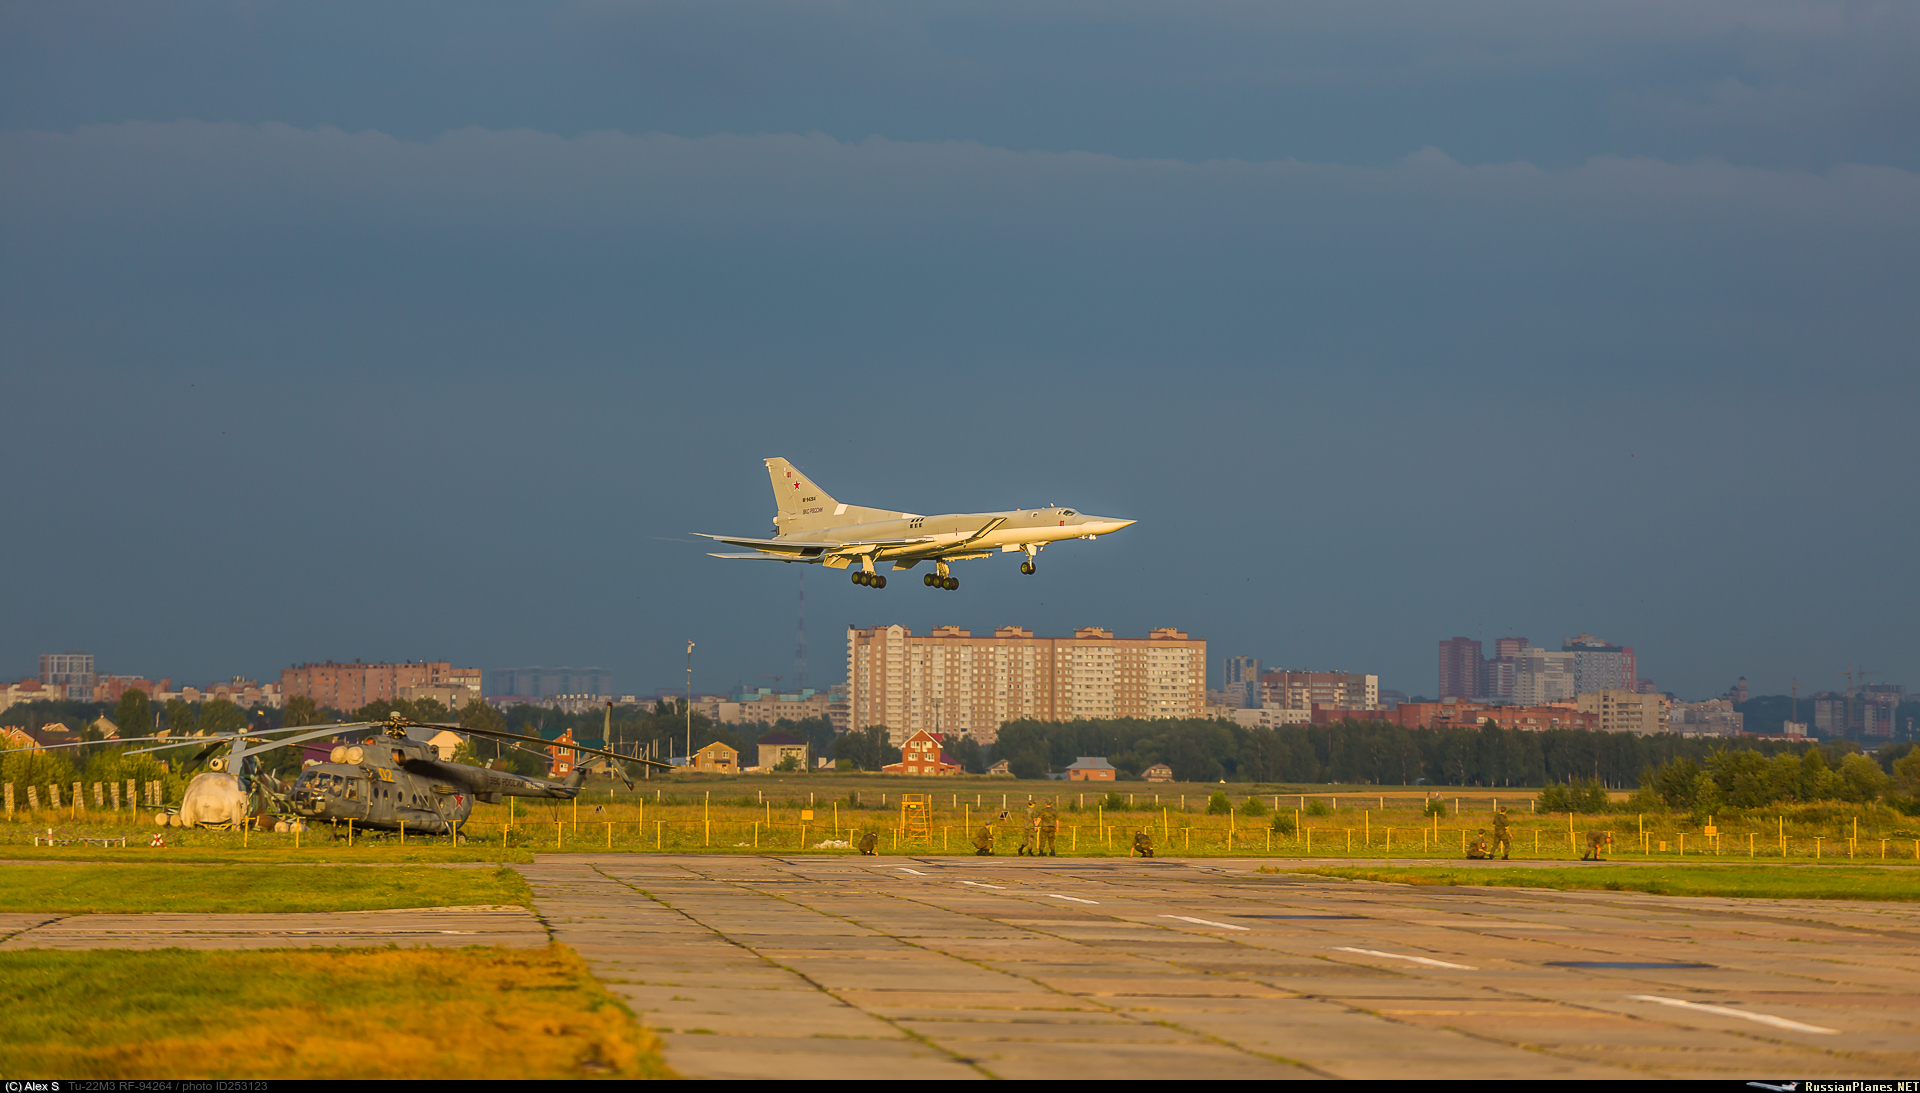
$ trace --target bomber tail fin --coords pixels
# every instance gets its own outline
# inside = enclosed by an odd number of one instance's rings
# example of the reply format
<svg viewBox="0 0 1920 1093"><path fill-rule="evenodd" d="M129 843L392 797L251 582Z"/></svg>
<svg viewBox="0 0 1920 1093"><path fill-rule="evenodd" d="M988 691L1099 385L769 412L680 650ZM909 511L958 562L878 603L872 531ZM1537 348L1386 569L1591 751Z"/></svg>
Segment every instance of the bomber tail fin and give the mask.
<svg viewBox="0 0 1920 1093"><path fill-rule="evenodd" d="M839 503L783 457L772 457L765 460L777 506L775 521L778 536L786 536L805 530L841 526L899 518L902 514L892 511L869 509Z"/></svg>

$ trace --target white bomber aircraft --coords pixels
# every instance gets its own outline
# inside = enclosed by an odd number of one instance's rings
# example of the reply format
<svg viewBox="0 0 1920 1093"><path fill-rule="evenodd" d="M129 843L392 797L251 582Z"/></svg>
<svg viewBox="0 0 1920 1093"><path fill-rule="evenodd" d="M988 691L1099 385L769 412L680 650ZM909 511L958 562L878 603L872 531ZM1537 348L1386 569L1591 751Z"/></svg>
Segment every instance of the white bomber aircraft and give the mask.
<svg viewBox="0 0 1920 1093"><path fill-rule="evenodd" d="M960 581L949 574L949 562L1023 551L1022 573L1034 574L1036 556L1048 543L1077 538L1091 539L1131 525L1136 521L1097 517L1053 506L1002 512L929 516L852 506L836 501L782 457L765 459L778 507L773 538L761 539L694 533L729 545L752 548L749 553L715 553L712 557L810 563L838 569L860 566L851 576L854 584L884 589L887 577L876 571L876 563L889 562L894 570L906 570L931 559L936 569L922 578L925 585L957 591Z"/></svg>

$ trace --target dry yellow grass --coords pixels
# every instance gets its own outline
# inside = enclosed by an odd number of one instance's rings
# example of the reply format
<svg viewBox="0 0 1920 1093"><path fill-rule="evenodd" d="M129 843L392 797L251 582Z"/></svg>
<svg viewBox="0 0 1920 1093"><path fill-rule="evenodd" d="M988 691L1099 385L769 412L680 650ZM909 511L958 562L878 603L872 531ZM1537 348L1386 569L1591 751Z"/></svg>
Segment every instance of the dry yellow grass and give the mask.
<svg viewBox="0 0 1920 1093"><path fill-rule="evenodd" d="M268 1078L418 1079L661 1078L674 1076L659 1058L657 1041L590 974L578 955L562 945L542 950L340 950L89 952L20 951L0 954L0 1026L10 1030L0 1045L0 1072L109 1079Z"/></svg>

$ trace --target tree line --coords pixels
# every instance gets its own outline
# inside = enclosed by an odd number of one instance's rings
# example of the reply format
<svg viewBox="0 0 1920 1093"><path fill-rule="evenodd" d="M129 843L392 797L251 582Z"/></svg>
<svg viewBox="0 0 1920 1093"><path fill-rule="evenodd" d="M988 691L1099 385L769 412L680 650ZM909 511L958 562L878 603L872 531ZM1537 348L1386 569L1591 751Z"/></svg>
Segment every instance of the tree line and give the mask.
<svg viewBox="0 0 1920 1093"><path fill-rule="evenodd" d="M1764 763L1785 755L1798 764L1808 750L1819 751L1824 769L1837 772L1858 747L1847 740L1815 743L1560 730L1537 732L1503 729L1489 721L1477 728L1411 729L1380 721L1347 720L1323 726L1248 728L1224 720L1112 720L1062 722L1014 721L1003 724L992 750L1017 777L1036 778L1065 768L1080 756L1104 756L1127 778L1138 778L1152 765L1166 763L1177 780L1190 782L1327 783L1397 785L1436 784L1493 787L1540 787L1591 782L1604 789L1635 789L1646 775L1685 760L1704 771L1717 752L1742 753ZM1896 744L1860 760L1888 773L1913 744ZM1749 759L1726 759L1716 769L1748 771Z"/></svg>

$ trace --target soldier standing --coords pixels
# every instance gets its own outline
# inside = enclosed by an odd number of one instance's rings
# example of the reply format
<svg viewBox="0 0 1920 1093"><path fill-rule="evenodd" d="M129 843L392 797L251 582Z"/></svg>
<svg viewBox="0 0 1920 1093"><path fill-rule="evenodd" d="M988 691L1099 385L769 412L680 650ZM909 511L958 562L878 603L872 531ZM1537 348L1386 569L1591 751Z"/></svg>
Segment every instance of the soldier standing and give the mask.
<svg viewBox="0 0 1920 1093"><path fill-rule="evenodd" d="M1040 821L1037 806L1031 803L1028 807L1028 813L1023 828L1023 841L1016 853L1022 856L1037 856L1037 835Z"/></svg>
<svg viewBox="0 0 1920 1093"><path fill-rule="evenodd" d="M1057 856L1056 841L1059 824L1058 818L1050 803L1043 808L1038 826L1040 845L1037 854L1047 856Z"/></svg>
<svg viewBox="0 0 1920 1093"><path fill-rule="evenodd" d="M1497 810L1494 821L1494 846L1499 851L1502 860L1510 860L1511 840L1507 810L1503 807Z"/></svg>

